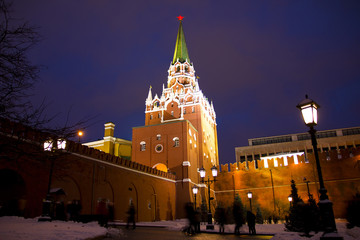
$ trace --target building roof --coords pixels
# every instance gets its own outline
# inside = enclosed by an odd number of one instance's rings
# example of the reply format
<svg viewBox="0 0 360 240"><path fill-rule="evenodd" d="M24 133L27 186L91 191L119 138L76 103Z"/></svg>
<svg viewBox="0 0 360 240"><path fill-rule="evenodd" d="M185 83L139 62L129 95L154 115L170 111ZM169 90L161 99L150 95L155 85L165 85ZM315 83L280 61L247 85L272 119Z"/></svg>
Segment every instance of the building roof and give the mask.
<svg viewBox="0 0 360 240"><path fill-rule="evenodd" d="M173 64L178 61L182 63L186 62L187 60L190 64L190 61L186 44L185 37L183 30L182 23L182 17L181 19L179 18L180 23L179 26L176 42L175 50L173 59L172 64Z"/></svg>

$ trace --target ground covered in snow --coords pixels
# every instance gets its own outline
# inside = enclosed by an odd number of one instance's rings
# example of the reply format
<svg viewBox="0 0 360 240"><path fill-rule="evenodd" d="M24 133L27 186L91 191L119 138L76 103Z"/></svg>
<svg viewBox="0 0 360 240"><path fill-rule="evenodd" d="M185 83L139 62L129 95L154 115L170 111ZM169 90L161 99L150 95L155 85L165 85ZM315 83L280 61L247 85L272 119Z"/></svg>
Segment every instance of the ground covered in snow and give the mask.
<svg viewBox="0 0 360 240"><path fill-rule="evenodd" d="M98 222L93 222L85 224L81 223L59 221L45 222L38 222L38 218L30 219L26 219L19 217L0 217L0 240L36 240L34 239L42 240L77 240L90 238L106 234L107 229L99 226Z"/></svg>
<svg viewBox="0 0 360 240"><path fill-rule="evenodd" d="M85 224L81 223L57 221L47 222L38 222L38 218L30 219L26 219L18 217L0 217L0 239L13 240L74 240L89 239L104 235L112 236L116 239L121 239L121 230L110 228L108 229L101 227L95 222ZM270 234L275 236L271 239L278 240L288 239L297 240L305 240L307 239L316 240L320 239L322 233L310 233L314 236L310 238L300 236L301 233L289 232L285 232L283 224L257 224L256 229L258 234ZM137 223L138 226L161 226L169 229L170 230L179 231L187 224L187 220L178 220L174 221L144 222ZM346 240L351 240L360 239L360 228L347 229L345 221L337 221L338 234ZM234 225L225 225L225 232L233 232L234 228ZM241 233L245 234L249 232L246 225L241 228ZM201 230L205 232L206 226L201 224ZM215 232L219 231L218 230L217 226L215 226Z"/></svg>

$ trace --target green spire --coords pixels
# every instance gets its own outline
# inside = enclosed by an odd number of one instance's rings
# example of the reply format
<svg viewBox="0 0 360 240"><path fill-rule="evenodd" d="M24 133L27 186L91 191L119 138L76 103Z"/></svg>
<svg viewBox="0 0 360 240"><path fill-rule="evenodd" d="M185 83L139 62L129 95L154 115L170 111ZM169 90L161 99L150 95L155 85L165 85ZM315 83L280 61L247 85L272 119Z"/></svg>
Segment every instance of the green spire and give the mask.
<svg viewBox="0 0 360 240"><path fill-rule="evenodd" d="M172 63L173 64L179 59L180 62L183 63L187 60L190 64L190 61L186 44L185 40L185 36L183 31L182 22L182 18L184 18L180 16L178 17L180 22L178 31L175 49L174 55Z"/></svg>

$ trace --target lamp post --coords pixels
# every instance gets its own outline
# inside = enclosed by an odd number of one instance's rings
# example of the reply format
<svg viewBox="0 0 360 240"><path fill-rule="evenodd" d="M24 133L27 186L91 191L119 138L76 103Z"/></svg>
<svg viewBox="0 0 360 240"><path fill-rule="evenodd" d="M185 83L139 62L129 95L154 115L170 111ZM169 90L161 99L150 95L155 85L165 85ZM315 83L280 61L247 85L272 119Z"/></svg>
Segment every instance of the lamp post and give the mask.
<svg viewBox="0 0 360 240"><path fill-rule="evenodd" d="M307 188L309 200L310 199L314 198L313 197L311 193L310 195L309 185L308 185L310 181L306 179L306 177L303 178L303 179L306 184L307 184Z"/></svg>
<svg viewBox="0 0 360 240"><path fill-rule="evenodd" d="M46 199L43 202L42 217L37 220L41 221L51 221L51 215L50 211L51 205L51 195L50 197L52 179L54 164L54 153L60 150L60 151L65 150L66 146L66 140L61 138L60 138L56 140L50 139L46 140L43 144L43 149L44 151L49 153L50 164L49 177L47 191Z"/></svg>
<svg viewBox="0 0 360 240"><path fill-rule="evenodd" d="M248 198L250 202L250 210L252 213L252 206L251 201L252 197L252 193L250 190L247 194Z"/></svg>
<svg viewBox="0 0 360 240"><path fill-rule="evenodd" d="M206 227L206 229L214 229L214 225L212 223L212 215L211 211L210 202L214 198L210 197L210 185L214 182L216 181L217 171L216 165L215 167L214 165L211 169L213 180L210 180L209 176L208 175L208 180L204 180L206 173L205 169L203 167L200 169L199 169L201 180L201 182L207 184L208 190L208 198L209 196L208 203L208 223Z"/></svg>
<svg viewBox="0 0 360 240"><path fill-rule="evenodd" d="M290 206L291 209L291 203L293 199L291 194L290 196L289 194L288 199Z"/></svg>
<svg viewBox="0 0 360 240"><path fill-rule="evenodd" d="M331 232L337 232L332 205L332 203L328 197L326 188L325 188L319 159L317 147L316 132L314 128L317 124L318 117L317 110L320 106L306 95L304 100L300 102L297 106L301 111L305 124L310 128L309 132L311 136L311 139L314 151L318 175L320 186L319 193L320 191L320 199L318 205L320 209L321 221L325 232L324 234Z"/></svg>
<svg viewBox="0 0 360 240"><path fill-rule="evenodd" d="M192 188L192 189L194 196L194 201L195 199L194 204L194 208L196 211L196 197L198 192L198 188L195 184Z"/></svg>

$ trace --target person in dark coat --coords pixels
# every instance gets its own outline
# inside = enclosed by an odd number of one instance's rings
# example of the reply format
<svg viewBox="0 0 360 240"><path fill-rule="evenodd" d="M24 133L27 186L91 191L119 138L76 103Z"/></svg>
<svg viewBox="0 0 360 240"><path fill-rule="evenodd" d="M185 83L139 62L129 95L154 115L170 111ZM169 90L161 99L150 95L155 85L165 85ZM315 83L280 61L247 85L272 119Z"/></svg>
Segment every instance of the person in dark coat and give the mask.
<svg viewBox="0 0 360 240"><path fill-rule="evenodd" d="M244 223L243 214L241 207L239 203L234 203L233 208L233 214L235 225L234 233L237 235L241 234L240 233L240 229Z"/></svg>
<svg viewBox="0 0 360 240"><path fill-rule="evenodd" d="M256 217L251 211L247 211L247 219L249 230L249 234L254 235L252 234L256 234L255 223Z"/></svg>
<svg viewBox="0 0 360 240"><path fill-rule="evenodd" d="M218 207L218 211L219 217L218 221L219 225L219 231L220 233L224 233L224 225L226 221L226 215L225 208L221 207Z"/></svg>
<svg viewBox="0 0 360 240"><path fill-rule="evenodd" d="M135 208L132 202L131 204L128 211L127 212L128 215L126 228L128 229L130 224L131 222L133 226L133 228L134 230L136 226L135 223Z"/></svg>
<svg viewBox="0 0 360 240"><path fill-rule="evenodd" d="M188 233L187 234L193 235L196 231L196 216L193 204L189 202L185 206L186 216L189 222L189 226L184 230Z"/></svg>
<svg viewBox="0 0 360 240"><path fill-rule="evenodd" d="M199 207L197 210L196 208L195 215L195 231L196 233L200 233L200 229L201 215Z"/></svg>

